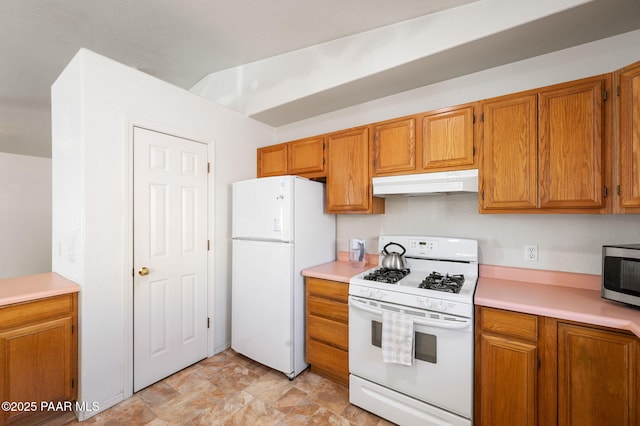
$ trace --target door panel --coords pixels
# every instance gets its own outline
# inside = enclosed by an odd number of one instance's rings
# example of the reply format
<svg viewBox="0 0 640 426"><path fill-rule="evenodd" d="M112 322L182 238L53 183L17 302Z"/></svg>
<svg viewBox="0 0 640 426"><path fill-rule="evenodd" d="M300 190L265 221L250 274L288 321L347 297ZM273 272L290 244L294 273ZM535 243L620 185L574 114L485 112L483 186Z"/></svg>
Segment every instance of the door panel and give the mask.
<svg viewBox="0 0 640 426"><path fill-rule="evenodd" d="M483 177L483 188L482 209L506 209L537 208L537 115L535 94L502 97L486 102L483 107L484 115L484 123L483 166L481 170Z"/></svg>
<svg viewBox="0 0 640 426"><path fill-rule="evenodd" d="M540 191L540 208L600 208L604 206L603 195L603 154L604 150L603 97L605 86L605 79L592 79L591 81L579 84L571 83L559 88L539 93L539 165L541 186Z"/></svg>
<svg viewBox="0 0 640 426"><path fill-rule="evenodd" d="M631 335L569 324L558 324L558 425L635 425L637 412L637 339Z"/></svg>
<svg viewBox="0 0 640 426"><path fill-rule="evenodd" d="M287 176L281 176L235 182L232 186L232 209L233 213L232 230L232 238L279 241L292 241L293 215L293 177Z"/></svg>
<svg viewBox="0 0 640 426"><path fill-rule="evenodd" d="M620 92L619 100L620 122L619 148L620 152L619 166L619 184L620 206L624 209L633 208L630 212L640 213L640 65L636 65L623 69L619 76Z"/></svg>
<svg viewBox="0 0 640 426"><path fill-rule="evenodd" d="M365 127L332 134L328 136L329 156L327 182L327 213L358 212L366 213L370 210L371 196L371 180L369 166L369 137L368 128Z"/></svg>
<svg viewBox="0 0 640 426"><path fill-rule="evenodd" d="M237 240L233 240L232 245L232 348L237 351L265 365L287 374L293 371L293 266L293 244L287 243Z"/></svg>
<svg viewBox="0 0 640 426"><path fill-rule="evenodd" d="M474 140L473 127L474 107L463 107L447 108L436 113L430 114L423 117L422 167L424 170L445 169L450 167L461 168L468 168L474 164L474 157L473 148Z"/></svg>
<svg viewBox="0 0 640 426"><path fill-rule="evenodd" d="M207 146L193 141L140 128L134 128L134 368L134 392L139 390L207 356L207 343ZM144 267L148 268L148 276L138 273Z"/></svg>

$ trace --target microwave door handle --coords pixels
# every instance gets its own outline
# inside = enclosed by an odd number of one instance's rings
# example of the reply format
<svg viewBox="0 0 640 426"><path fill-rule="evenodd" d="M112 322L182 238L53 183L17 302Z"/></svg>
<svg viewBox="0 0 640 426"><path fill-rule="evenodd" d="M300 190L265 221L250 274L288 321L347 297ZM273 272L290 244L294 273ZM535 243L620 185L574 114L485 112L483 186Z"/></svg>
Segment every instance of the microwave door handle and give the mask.
<svg viewBox="0 0 640 426"><path fill-rule="evenodd" d="M413 323L419 325L431 326L440 328L451 329L462 329L467 327L471 324L470 320L457 321L427 320L423 319L419 319L410 315L406 315L413 319ZM378 315L382 317L382 311L378 309L372 308L363 303L356 300L357 299L349 298L349 305L364 311Z"/></svg>

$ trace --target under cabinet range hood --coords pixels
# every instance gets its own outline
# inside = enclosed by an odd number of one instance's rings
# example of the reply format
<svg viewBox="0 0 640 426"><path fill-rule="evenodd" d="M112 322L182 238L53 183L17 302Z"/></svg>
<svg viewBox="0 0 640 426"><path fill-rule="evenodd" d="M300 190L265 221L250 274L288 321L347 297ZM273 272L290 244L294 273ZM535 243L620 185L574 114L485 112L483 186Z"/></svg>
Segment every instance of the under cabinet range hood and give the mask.
<svg viewBox="0 0 640 426"><path fill-rule="evenodd" d="M383 177L373 177L373 195L383 197L396 194L410 196L414 196L443 193L466 192L478 192L478 170L476 169L426 173Z"/></svg>

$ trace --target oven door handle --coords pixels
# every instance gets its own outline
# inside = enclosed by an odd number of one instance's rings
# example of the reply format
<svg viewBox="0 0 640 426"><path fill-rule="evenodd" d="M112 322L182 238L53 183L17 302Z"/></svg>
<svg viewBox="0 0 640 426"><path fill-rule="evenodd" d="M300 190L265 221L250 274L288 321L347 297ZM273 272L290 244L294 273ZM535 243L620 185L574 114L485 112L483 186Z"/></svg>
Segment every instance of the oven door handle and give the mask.
<svg viewBox="0 0 640 426"><path fill-rule="evenodd" d="M433 320L419 319L411 315L406 315L412 319L414 324L421 325L430 326L448 329L462 329L471 325L471 320L468 319L452 321L448 320ZM381 316L383 314L382 310L373 308L353 298L349 298L349 305L361 310Z"/></svg>

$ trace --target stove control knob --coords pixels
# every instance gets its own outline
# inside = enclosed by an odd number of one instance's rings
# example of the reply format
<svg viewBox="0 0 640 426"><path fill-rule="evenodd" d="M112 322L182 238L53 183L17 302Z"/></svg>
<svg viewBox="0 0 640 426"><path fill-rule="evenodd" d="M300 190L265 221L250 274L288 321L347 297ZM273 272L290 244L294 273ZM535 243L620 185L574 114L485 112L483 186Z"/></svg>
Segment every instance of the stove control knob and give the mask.
<svg viewBox="0 0 640 426"><path fill-rule="evenodd" d="M360 289L360 294L365 297L370 297L371 295L371 289L367 288L362 288L364 289Z"/></svg>
<svg viewBox="0 0 640 426"><path fill-rule="evenodd" d="M384 299L386 295L386 293L385 293L380 290L375 290L373 295L374 295L375 298L380 299Z"/></svg>
<svg viewBox="0 0 640 426"><path fill-rule="evenodd" d="M444 301L440 301L438 304L438 309L444 312L446 311L448 307L446 302Z"/></svg>

